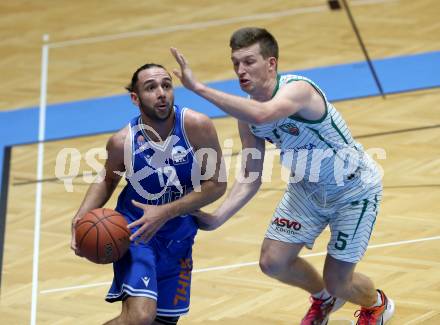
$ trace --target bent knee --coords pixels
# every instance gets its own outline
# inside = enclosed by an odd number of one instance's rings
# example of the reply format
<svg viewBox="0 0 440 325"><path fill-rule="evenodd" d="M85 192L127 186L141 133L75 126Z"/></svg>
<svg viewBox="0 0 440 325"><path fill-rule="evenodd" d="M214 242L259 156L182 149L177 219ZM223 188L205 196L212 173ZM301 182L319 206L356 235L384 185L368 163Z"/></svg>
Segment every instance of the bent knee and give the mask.
<svg viewBox="0 0 440 325"><path fill-rule="evenodd" d="M265 254L263 253L260 257L259 264L261 271L265 274L271 277L278 277L276 276L283 272L287 266L288 263L284 260L277 258L274 257L269 254Z"/></svg>
<svg viewBox="0 0 440 325"><path fill-rule="evenodd" d="M128 316L130 325L152 325L156 317L156 313L149 312L148 310L137 309L135 310L131 310L129 315Z"/></svg>

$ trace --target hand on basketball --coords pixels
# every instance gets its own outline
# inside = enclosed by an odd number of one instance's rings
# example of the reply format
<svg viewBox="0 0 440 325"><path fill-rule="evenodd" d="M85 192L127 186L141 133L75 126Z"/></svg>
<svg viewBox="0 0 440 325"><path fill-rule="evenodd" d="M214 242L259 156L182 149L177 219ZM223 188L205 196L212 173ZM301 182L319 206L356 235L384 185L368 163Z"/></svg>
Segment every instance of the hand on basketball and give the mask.
<svg viewBox="0 0 440 325"><path fill-rule="evenodd" d="M136 242L148 242L167 220L167 216L164 212L163 206L149 205L140 203L132 199L132 204L137 207L143 210L144 212L143 216L139 219L129 224L128 226L129 230L138 226L140 227L130 236L130 241L136 240Z"/></svg>
<svg viewBox="0 0 440 325"><path fill-rule="evenodd" d="M83 255L81 255L76 243L75 233L75 229L76 225L81 218L77 216L75 216L72 221L72 226L71 230L72 230L71 242L71 246L70 246L73 251L74 251L76 255L81 256Z"/></svg>
<svg viewBox="0 0 440 325"><path fill-rule="evenodd" d="M176 70L178 69L173 69L173 72L178 78L181 82L184 87L190 90L194 91L198 82L197 81L193 75L192 71L189 67L187 60L185 58L182 53L180 53L177 49L172 47L170 50L175 59L179 65L180 67L180 71Z"/></svg>

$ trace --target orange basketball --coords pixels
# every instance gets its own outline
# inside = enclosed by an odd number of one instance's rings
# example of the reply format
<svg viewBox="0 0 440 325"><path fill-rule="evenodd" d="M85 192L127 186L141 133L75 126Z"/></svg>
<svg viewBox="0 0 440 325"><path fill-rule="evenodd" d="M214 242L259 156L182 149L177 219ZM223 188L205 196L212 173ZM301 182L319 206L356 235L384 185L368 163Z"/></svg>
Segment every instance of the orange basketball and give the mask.
<svg viewBox="0 0 440 325"><path fill-rule="evenodd" d="M130 243L129 237L131 233L127 227L127 222L123 216L114 210L103 208L99 208L90 211L83 216L76 225L75 230L75 234L76 244L81 255L85 257L92 262L100 264L105 264L114 262L120 259L127 251Z"/></svg>

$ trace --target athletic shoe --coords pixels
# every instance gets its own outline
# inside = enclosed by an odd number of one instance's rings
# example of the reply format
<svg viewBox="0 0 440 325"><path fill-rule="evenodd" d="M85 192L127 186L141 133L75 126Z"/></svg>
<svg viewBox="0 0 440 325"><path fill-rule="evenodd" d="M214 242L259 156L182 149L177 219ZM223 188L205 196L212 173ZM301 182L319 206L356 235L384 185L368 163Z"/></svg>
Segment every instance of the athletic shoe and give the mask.
<svg viewBox="0 0 440 325"><path fill-rule="evenodd" d="M311 295L310 300L312 304L307 313L303 319L300 325L326 325L328 322L330 313L334 312L340 308L344 305L345 301L339 298L334 297L330 297L325 300L315 298Z"/></svg>
<svg viewBox="0 0 440 325"><path fill-rule="evenodd" d="M387 298L385 294L380 290L376 290L380 293L382 301L382 305L380 306L367 308L363 307L355 313L355 317L358 317L357 325L382 325L387 323L389 319L393 316L395 308L394 302L391 299Z"/></svg>

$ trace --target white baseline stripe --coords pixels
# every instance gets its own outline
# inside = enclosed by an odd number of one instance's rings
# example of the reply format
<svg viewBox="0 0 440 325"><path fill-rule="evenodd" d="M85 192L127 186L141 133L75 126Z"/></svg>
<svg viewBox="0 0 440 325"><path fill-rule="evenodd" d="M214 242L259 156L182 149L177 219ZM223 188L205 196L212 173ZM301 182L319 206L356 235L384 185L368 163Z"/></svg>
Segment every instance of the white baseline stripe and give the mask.
<svg viewBox="0 0 440 325"><path fill-rule="evenodd" d="M249 262L245 263L241 263L229 265L199 269L193 270L193 273L197 273L213 271L229 269L238 268L242 267L249 266L257 265L260 262ZM327 252L321 252L317 253L313 253L301 255L304 258L318 256L322 256L327 254Z"/></svg>
<svg viewBox="0 0 440 325"><path fill-rule="evenodd" d="M434 311L430 311L414 319L413 319L405 324L406 325L418 324L422 324L422 321L428 320L429 319L439 313L437 312L439 311L432 310Z"/></svg>
<svg viewBox="0 0 440 325"><path fill-rule="evenodd" d="M429 237L411 240L401 241L374 245L370 245L367 249L371 249L378 248L403 245L434 240L439 240L440 236L432 236L434 237ZM254 262L248 262L222 266L199 269L193 270L193 273L197 273L213 271L229 269L258 265L258 261ZM112 282L100 282L102 283L97 283L85 285L72 286L68 287L52 289L44 290L40 291L41 294L46 294L50 293L80 289L93 287L106 285L110 285ZM319 256L323 256L327 254L327 252L320 252L314 253L301 255L303 258Z"/></svg>
<svg viewBox="0 0 440 325"><path fill-rule="evenodd" d="M379 248L391 246L397 246L401 245L406 244L421 242L432 240L439 240L440 236L436 236L434 237L430 237L412 240L403 241L387 243L374 245L370 245L367 249ZM203 269L194 270L193 273L206 272L220 270L230 269L248 266L256 265L260 262L248 262L246 263L242 263L223 266L207 268ZM328 253L326 251L324 252L313 253L301 255L301 257L305 258L319 256L324 256Z"/></svg>
<svg viewBox="0 0 440 325"><path fill-rule="evenodd" d="M53 289L45 290L40 291L40 294L54 293L55 292L68 291L86 288L96 287L100 286L111 285L112 282L108 281L106 282L102 282L84 285L71 286L69 287Z"/></svg>
<svg viewBox="0 0 440 325"><path fill-rule="evenodd" d="M66 41L55 42L48 45L52 48L59 48L83 44L87 44L117 40L150 35L157 35L167 33L200 29L208 27L227 25L242 22L258 20L265 20L302 14L326 11L331 10L326 6L316 6L314 7L307 7L281 11L245 16L215 20L186 24L181 24L159 28L114 34L92 37ZM381 3L392 3L400 0L360 0L351 4L357 6Z"/></svg>
<svg viewBox="0 0 440 325"><path fill-rule="evenodd" d="M44 145L46 126L47 87L48 71L49 49L47 43L49 39L49 35L45 34L43 37L42 55L41 62L41 76L40 95L39 118L38 150L37 163L37 175L36 179L43 179L44 155ZM33 266L32 269L32 287L30 325L35 325L37 317L38 282L39 266L39 255L40 239L41 219L42 197L42 182L36 183L35 202L34 236Z"/></svg>
<svg viewBox="0 0 440 325"><path fill-rule="evenodd" d="M341 321L346 322L351 325L355 325L353 320L342 318L332 318L332 323L335 322L339 322ZM330 324L330 323L331 322L327 323Z"/></svg>
<svg viewBox="0 0 440 325"><path fill-rule="evenodd" d="M352 0L350 4L353 6L357 6L373 4L384 3L394 3L400 1L398 0Z"/></svg>

